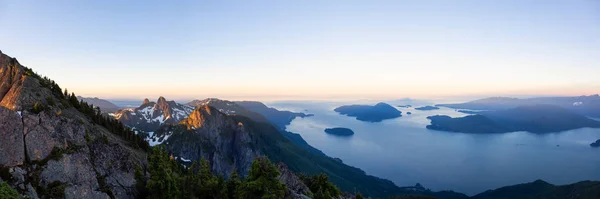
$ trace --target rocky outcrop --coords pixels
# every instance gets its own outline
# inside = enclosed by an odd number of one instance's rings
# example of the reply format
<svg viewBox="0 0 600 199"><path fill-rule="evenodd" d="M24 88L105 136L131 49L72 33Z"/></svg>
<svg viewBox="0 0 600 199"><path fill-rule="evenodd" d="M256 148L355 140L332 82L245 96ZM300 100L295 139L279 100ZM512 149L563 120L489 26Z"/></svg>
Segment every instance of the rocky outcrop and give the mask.
<svg viewBox="0 0 600 199"><path fill-rule="evenodd" d="M23 122L24 126L23 131L25 135L25 139L27 155L30 161L40 161L47 157L54 148L64 149L70 144L80 146L85 145L85 125L81 124L83 120L78 120L73 118L63 117L52 111L43 111L38 114L34 114L24 110L23 115ZM68 110L63 114L68 114Z"/></svg>
<svg viewBox="0 0 600 199"><path fill-rule="evenodd" d="M109 196L105 193L98 191L100 187L93 166L89 157L89 152L86 150L83 151L65 155L59 160L50 160L44 168L40 176L40 185L47 186L54 182L68 183L70 185L64 189L65 198L109 198Z"/></svg>
<svg viewBox="0 0 600 199"><path fill-rule="evenodd" d="M237 122L233 119L211 107L205 105L194 110L187 119L180 122L180 125L173 125L165 126L154 133L153 136L163 138L167 137L164 142L168 151L175 156L187 160L189 164L193 161L198 161L203 158L209 161L213 171L220 174L229 175L234 168L242 175L246 176L253 161L260 153L251 147L252 143L249 133L245 128L243 123Z"/></svg>
<svg viewBox="0 0 600 199"><path fill-rule="evenodd" d="M146 154L138 149L134 149L128 146L126 142L102 127L93 123L85 116L76 109L61 94L57 94L50 89L57 89L50 80L39 77L29 69L22 66L14 59L0 53L0 137L0 177L21 194L33 198L47 198L51 197L68 198L135 198L136 194L135 189L134 168L145 164Z"/></svg>
<svg viewBox="0 0 600 199"><path fill-rule="evenodd" d="M280 174L278 178L281 183L285 184L288 189L290 190L291 194L290 198L304 198L312 194L310 190L297 175L288 169L287 165L284 165L286 164L280 162L276 164L278 170L279 170Z"/></svg>

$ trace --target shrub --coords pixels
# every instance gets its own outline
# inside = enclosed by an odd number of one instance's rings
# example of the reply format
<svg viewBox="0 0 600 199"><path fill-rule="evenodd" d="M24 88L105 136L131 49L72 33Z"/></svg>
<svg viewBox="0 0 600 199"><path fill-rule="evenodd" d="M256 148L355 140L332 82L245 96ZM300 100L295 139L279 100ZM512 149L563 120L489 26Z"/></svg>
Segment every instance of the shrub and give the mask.
<svg viewBox="0 0 600 199"><path fill-rule="evenodd" d="M16 190L12 189L9 185L4 182L0 182L0 198L5 199L19 199L19 196Z"/></svg>

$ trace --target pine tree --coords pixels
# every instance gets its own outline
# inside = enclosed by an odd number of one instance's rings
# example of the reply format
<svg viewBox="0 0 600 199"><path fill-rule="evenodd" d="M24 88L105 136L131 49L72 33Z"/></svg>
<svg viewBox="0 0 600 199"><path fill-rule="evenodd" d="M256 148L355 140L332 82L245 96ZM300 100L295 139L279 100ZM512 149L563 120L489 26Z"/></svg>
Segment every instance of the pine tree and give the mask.
<svg viewBox="0 0 600 199"><path fill-rule="evenodd" d="M238 190L240 187L242 183L239 178L239 177L235 169L234 168L229 178L226 183L227 192L227 196L229 199L233 199L238 198Z"/></svg>
<svg viewBox="0 0 600 199"><path fill-rule="evenodd" d="M247 177L240 189L240 194L241 198L249 198L276 199L283 198L285 194L286 189L284 185L279 182L277 178L279 174L279 172L275 166L265 157L262 157L255 159L249 172L248 179Z"/></svg>

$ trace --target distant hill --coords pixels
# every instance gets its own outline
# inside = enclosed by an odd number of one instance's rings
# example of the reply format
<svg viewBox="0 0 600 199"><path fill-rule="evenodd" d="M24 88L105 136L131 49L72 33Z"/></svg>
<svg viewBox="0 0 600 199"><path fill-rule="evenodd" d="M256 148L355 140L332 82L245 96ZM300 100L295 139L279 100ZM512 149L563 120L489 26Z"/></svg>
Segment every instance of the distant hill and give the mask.
<svg viewBox="0 0 600 199"><path fill-rule="evenodd" d="M594 181L584 181L567 185L556 186L541 180L537 180L533 182L504 187L484 192L471 197L473 199L596 199L600 198L600 182Z"/></svg>
<svg viewBox="0 0 600 199"><path fill-rule="evenodd" d="M528 98L524 99L503 97L494 97L477 100L464 103L452 104L439 104L436 106L442 106L452 108L460 109L483 110L502 110L514 108L521 106L526 106L543 104L559 106L579 114L591 117L600 117L600 97L597 93L596 95L571 97L548 97Z"/></svg>
<svg viewBox="0 0 600 199"><path fill-rule="evenodd" d="M392 106L388 104L384 103L379 103L373 106L369 105L347 105L338 107L333 110L339 113L352 117L356 117L357 120L371 122L380 122L386 119L391 119L401 117L401 112Z"/></svg>
<svg viewBox="0 0 600 199"><path fill-rule="evenodd" d="M446 116L430 116L431 124L426 127L430 129L455 132L474 133L501 133L519 131L526 131L534 133L544 133L557 132L587 127L600 128L600 122L589 118L560 107L551 105L534 105L530 106L523 106L506 110L494 111L488 111L480 112L476 114L458 118L453 118Z"/></svg>
<svg viewBox="0 0 600 199"><path fill-rule="evenodd" d="M424 111L430 110L434 110L441 109L435 106L422 106L424 107L419 107L414 109Z"/></svg>
<svg viewBox="0 0 600 199"><path fill-rule="evenodd" d="M600 139L599 139L593 143L590 144L591 147L596 147L594 148L600 147Z"/></svg>
<svg viewBox="0 0 600 199"><path fill-rule="evenodd" d="M118 106L106 100L97 98L98 97L87 97L77 96L78 99L98 107L100 107L101 111L104 112L108 113L112 113L118 110L119 108Z"/></svg>
<svg viewBox="0 0 600 199"><path fill-rule="evenodd" d="M266 105L260 102L254 101L236 101L236 103L249 110L253 111L262 115L266 118L279 129L284 130L286 126L290 124L292 120L298 117L309 117L313 115L311 114L300 113L296 113L289 111L281 111L274 108L267 107Z"/></svg>

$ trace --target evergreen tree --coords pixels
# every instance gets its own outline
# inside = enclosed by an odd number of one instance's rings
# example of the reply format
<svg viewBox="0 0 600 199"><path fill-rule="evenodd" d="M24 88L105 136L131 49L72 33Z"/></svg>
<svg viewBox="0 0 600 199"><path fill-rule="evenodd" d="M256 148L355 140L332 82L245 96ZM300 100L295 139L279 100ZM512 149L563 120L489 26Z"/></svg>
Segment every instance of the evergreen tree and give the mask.
<svg viewBox="0 0 600 199"><path fill-rule="evenodd" d="M276 199L283 198L285 194L286 189L284 185L279 182L277 178L279 174L279 172L275 166L266 158L262 157L255 159L249 172L249 176L245 180L240 189L240 194L241 198L256 199L254 198L269 199Z"/></svg>
<svg viewBox="0 0 600 199"><path fill-rule="evenodd" d="M148 162L150 178L147 182L146 188L151 191L150 198L178 198L180 195L180 191L178 175L172 166L171 160L166 152L165 153L163 147L154 147L148 157L149 161Z"/></svg>
<svg viewBox="0 0 600 199"><path fill-rule="evenodd" d="M238 175L235 169L234 168L229 178L226 183L227 194L227 198L231 199L238 198L238 190L240 187L242 183L240 180Z"/></svg>

